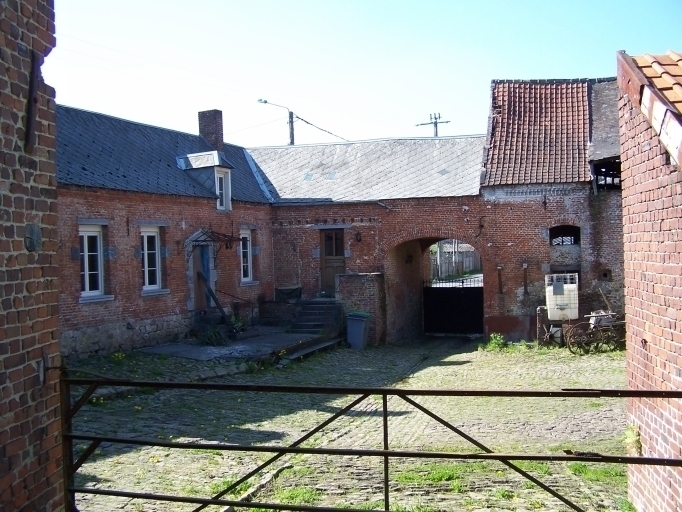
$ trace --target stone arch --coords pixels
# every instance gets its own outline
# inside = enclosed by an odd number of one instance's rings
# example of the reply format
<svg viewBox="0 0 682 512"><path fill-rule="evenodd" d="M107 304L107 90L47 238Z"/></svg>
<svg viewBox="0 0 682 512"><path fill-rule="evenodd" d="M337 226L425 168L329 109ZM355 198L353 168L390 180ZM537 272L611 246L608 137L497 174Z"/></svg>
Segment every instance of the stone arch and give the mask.
<svg viewBox="0 0 682 512"><path fill-rule="evenodd" d="M480 254L482 258L487 254L487 248L477 237L466 234L454 228L428 228L420 227L396 233L382 241L379 246L379 262L385 261L386 255L395 247L403 243L415 240L424 239L455 239L473 246L476 251Z"/></svg>
<svg viewBox="0 0 682 512"><path fill-rule="evenodd" d="M420 241L432 241L448 239L455 239L472 246L483 259L484 242L471 234L470 230L464 231L451 227L436 227L420 226L410 229L393 233L380 242L377 252L383 275L384 287L386 341L390 344L413 338L424 333L424 283L429 277L424 271L430 265L428 252Z"/></svg>

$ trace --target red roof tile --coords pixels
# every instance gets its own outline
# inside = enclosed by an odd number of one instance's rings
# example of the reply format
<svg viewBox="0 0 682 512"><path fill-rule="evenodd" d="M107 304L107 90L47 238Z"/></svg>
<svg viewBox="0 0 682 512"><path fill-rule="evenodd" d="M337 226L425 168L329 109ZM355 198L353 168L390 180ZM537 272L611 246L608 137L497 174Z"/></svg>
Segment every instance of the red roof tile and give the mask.
<svg viewBox="0 0 682 512"><path fill-rule="evenodd" d="M682 164L682 55L678 52L669 51L663 55L647 55L632 57L623 52L618 53L618 79L621 92L628 95L631 100L639 107L676 163Z"/></svg>
<svg viewBox="0 0 682 512"><path fill-rule="evenodd" d="M535 183L565 183L589 181L590 177L587 155L589 136L589 84L596 81L581 79L577 80L519 81L493 81L485 175L482 185L528 184Z"/></svg>

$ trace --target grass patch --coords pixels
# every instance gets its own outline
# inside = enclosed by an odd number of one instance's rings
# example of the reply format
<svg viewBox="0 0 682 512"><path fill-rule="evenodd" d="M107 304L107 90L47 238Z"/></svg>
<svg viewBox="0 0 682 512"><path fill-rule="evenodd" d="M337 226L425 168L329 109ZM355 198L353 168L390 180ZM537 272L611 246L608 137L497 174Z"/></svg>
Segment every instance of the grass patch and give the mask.
<svg viewBox="0 0 682 512"><path fill-rule="evenodd" d="M516 494L512 491L507 489L502 488L500 489L495 490L495 496L500 499L502 499L509 500L514 498Z"/></svg>
<svg viewBox="0 0 682 512"><path fill-rule="evenodd" d="M619 508L619 511L624 512L637 512L636 508L632 504L630 501L624 498L620 498L622 499L619 499L617 504Z"/></svg>
<svg viewBox="0 0 682 512"><path fill-rule="evenodd" d="M220 450L214 449L206 449L190 448L192 449L187 449L186 452L189 453L197 455L205 455L222 456L223 454L224 453Z"/></svg>
<svg viewBox="0 0 682 512"><path fill-rule="evenodd" d="M477 472L490 473L492 470L489 465L483 462L475 462L471 463L441 464L429 464L417 466L401 472L396 475L397 482L404 484L433 484L456 481L469 474Z"/></svg>
<svg viewBox="0 0 682 512"><path fill-rule="evenodd" d="M310 487L291 487L293 488L280 489L275 492L275 498L282 503L296 505L311 504L315 503L320 497L320 491Z"/></svg>
<svg viewBox="0 0 682 512"><path fill-rule="evenodd" d="M526 471L533 472L542 475L551 475L552 472L548 464L542 462L536 461L513 461L514 464L520 468Z"/></svg>
<svg viewBox="0 0 682 512"><path fill-rule="evenodd" d="M211 496L217 495L229 487L234 484L234 480L230 479L224 479L219 481L213 482L209 485L209 492ZM247 481L240 484L234 489L227 494L233 496L238 496L244 493L249 490L250 486Z"/></svg>
<svg viewBox="0 0 682 512"><path fill-rule="evenodd" d="M627 480L626 471L624 467L613 465L606 466L600 465L590 465L580 462L568 464L568 469L575 475L587 482L594 482L610 484L616 484L624 486L627 484Z"/></svg>
<svg viewBox="0 0 682 512"><path fill-rule="evenodd" d="M391 512L440 512L440 509L436 508L426 505L416 505L407 507L399 505L390 508Z"/></svg>
<svg viewBox="0 0 682 512"><path fill-rule="evenodd" d="M286 469L282 472L282 476L293 477L299 477L306 476L314 474L315 470L313 468L304 466L297 467Z"/></svg>

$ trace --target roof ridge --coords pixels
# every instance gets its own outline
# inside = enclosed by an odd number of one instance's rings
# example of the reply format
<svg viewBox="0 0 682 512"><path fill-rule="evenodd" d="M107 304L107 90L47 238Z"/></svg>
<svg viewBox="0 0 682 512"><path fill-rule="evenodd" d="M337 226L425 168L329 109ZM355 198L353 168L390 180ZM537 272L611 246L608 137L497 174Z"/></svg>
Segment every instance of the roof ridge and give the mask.
<svg viewBox="0 0 682 512"><path fill-rule="evenodd" d="M486 138L486 134L471 134L467 135L442 136L436 137L401 137L389 138L371 139L355 141L341 142L317 143L289 145L275 146L252 146L244 149L250 150L265 149L287 149L307 147L328 146L342 146L378 142L400 141L417 140L423 140L427 141L432 140L441 140Z"/></svg>
<svg viewBox="0 0 682 512"><path fill-rule="evenodd" d="M598 78L569 78L563 79L559 78L547 79L495 79L491 80L492 84L553 84L576 83L587 83L591 84L617 81L617 77L600 77Z"/></svg>
<svg viewBox="0 0 682 512"><path fill-rule="evenodd" d="M186 135L199 138L203 138L200 134L196 134L182 131L141 122L123 118L103 113L61 104L56 104L57 108L72 110L104 117L115 120L150 128Z"/></svg>

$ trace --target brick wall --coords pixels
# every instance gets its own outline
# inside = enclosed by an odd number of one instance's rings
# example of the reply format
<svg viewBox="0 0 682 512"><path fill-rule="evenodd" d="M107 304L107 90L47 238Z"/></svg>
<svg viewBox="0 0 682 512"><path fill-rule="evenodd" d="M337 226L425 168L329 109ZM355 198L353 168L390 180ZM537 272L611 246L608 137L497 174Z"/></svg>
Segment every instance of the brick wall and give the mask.
<svg viewBox="0 0 682 512"><path fill-rule="evenodd" d="M191 311L194 307L193 262L186 252L185 244L191 236L201 229L209 228L217 232L238 235L240 229L247 228L252 232L253 246L259 248L259 253L253 256L254 283L242 284L240 277L240 259L237 242L231 249L220 247L212 264L218 298L227 311L232 311L235 302L240 302L240 314L250 314L249 301L254 303L257 317L259 299L273 296L272 257L269 206L233 202L232 212L218 212L212 199L169 196L67 186L60 186L59 260L63 286L60 291L61 349L64 356L79 357L98 352L104 353L161 343L186 334L192 321ZM106 260L104 267L105 285L104 294L108 300L85 302L80 301L79 225L85 220L107 223L103 230ZM141 224L160 224L162 248L162 288L169 293L143 296L140 245Z"/></svg>
<svg viewBox="0 0 682 512"><path fill-rule="evenodd" d="M380 273L368 273L364 274L345 274L337 276L339 282L336 299L343 304L345 314L354 311L362 311L372 314L369 320L370 326L368 334L368 344L375 344L384 343L386 339L386 303L384 275Z"/></svg>
<svg viewBox="0 0 682 512"><path fill-rule="evenodd" d="M602 191L594 196L588 183L579 184L494 187L484 188L480 197L386 200L379 203L344 204L308 206L277 206L273 208L272 230L276 257L274 264L275 286L302 286L303 297L311 298L320 291L320 229L344 229L344 245L350 256L346 258L346 273L385 273L387 343L397 342L405 333L421 333L421 286L425 274L423 256L429 245L441 239L455 238L472 245L481 256L484 276L484 308L486 332L501 332L513 338L534 339L536 307L545 304L544 274L550 273L552 263L565 264L568 256L579 262L581 275L580 314L606 307L599 290L604 292L614 310L623 313L622 293L623 265L620 191ZM553 259L550 249L549 228L567 224L581 227L581 245L567 250L579 253ZM414 264L405 266L406 248L400 245L410 242ZM502 294L499 293L497 264L502 265ZM526 276L528 293L524 292L524 262L527 266Z"/></svg>
<svg viewBox="0 0 682 512"><path fill-rule="evenodd" d="M0 121L1 125L0 142L0 310L0 380L2 392L0 399L0 509L15 511L56 510L61 506L62 492L60 464L58 374L54 371L44 371L45 366L59 366L58 332L57 232L57 209L55 183L55 91L42 82L39 71L42 60L54 46L54 13L51 1L20 2L9 0L0 4ZM29 93L32 76L36 86L34 97ZM36 65L32 74L32 51L35 52ZM27 114L30 101L34 109L33 117ZM30 147L33 133L36 139L33 147L26 148L27 139Z"/></svg>
<svg viewBox="0 0 682 512"><path fill-rule="evenodd" d="M619 103L623 190L625 308L627 319L627 364L628 386L633 389L682 390L682 327L681 323L682 297L681 257L682 247L682 179L679 168L670 164L669 156L640 110L625 95ZM682 458L682 403L678 400L630 399L628 405L628 421L639 428L643 456ZM629 471L629 492L632 503L642 512L679 511L682 500L682 469L651 466L630 466Z"/></svg>

